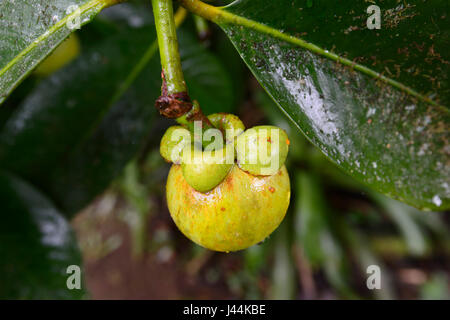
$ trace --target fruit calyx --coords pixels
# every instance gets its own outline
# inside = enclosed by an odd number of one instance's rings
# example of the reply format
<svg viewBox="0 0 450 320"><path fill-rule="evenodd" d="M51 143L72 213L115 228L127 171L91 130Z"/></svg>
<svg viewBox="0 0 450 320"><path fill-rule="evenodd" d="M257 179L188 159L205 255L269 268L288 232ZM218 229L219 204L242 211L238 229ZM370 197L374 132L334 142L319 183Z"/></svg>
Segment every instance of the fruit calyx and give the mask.
<svg viewBox="0 0 450 320"><path fill-rule="evenodd" d="M241 120L235 115L224 113L217 113L207 116L208 119L214 127L202 132L201 121L199 130L194 122L193 134L182 126L173 126L167 129L161 141L160 152L166 161L181 165L183 174L189 185L199 192L208 192L221 183L226 177L235 163L236 158L239 168L254 176L268 176L276 174L284 165L289 150L289 140L285 131L275 126L257 126L246 130ZM203 148L205 142L213 139L210 144Z"/></svg>

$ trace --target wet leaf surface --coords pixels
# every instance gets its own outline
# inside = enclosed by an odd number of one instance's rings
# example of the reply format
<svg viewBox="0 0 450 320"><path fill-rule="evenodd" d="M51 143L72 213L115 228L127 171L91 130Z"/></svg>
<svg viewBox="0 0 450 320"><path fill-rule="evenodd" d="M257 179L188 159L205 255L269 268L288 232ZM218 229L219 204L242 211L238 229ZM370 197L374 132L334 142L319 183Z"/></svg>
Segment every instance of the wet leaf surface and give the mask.
<svg viewBox="0 0 450 320"><path fill-rule="evenodd" d="M448 77L450 73L448 9L447 1L415 2L384 1L380 3L382 19L381 30L368 30L366 24L368 3L364 1L343 3L324 1L295 1L243 0L234 2L226 11L303 39L322 48L325 54L330 51L382 74L410 88L410 92L402 90L397 86L322 56L268 32L257 31L253 28L222 22L222 26L255 76L286 114L323 153L349 174L380 192L422 209L442 210L450 206L450 157L449 110L445 107L450 101Z"/></svg>
<svg viewBox="0 0 450 320"><path fill-rule="evenodd" d="M87 23L105 7L118 2L118 0L28 0L2 0L0 4L0 105L11 92L37 65L77 28Z"/></svg>

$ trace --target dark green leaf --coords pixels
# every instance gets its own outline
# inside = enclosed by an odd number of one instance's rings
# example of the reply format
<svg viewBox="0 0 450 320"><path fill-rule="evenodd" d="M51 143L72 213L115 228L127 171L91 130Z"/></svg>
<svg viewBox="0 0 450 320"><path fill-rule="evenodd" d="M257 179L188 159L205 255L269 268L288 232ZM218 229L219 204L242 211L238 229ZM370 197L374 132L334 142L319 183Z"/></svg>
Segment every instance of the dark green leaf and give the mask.
<svg viewBox="0 0 450 320"><path fill-rule="evenodd" d="M381 30L369 30L366 26L368 1L339 2L333 1L302 1L240 0L225 8L226 14L215 18L228 35L255 76L277 103L314 144L345 171L378 191L422 209L442 210L450 206L450 149L449 110L442 106L450 103L450 87L448 79L450 72L448 1L380 1L382 20Z"/></svg>
<svg viewBox="0 0 450 320"><path fill-rule="evenodd" d="M68 266L73 265L81 266L81 259L71 227L65 219L54 207L52 203L28 184L12 175L0 171L0 201L2 208L0 215L0 298L5 299L81 299L85 290L68 289L66 283L69 276L66 271Z"/></svg>
<svg viewBox="0 0 450 320"><path fill-rule="evenodd" d="M42 82L15 112L5 125L1 133L0 161L3 166L28 179L48 192L67 212L79 209L93 196L101 192L135 152L149 131L154 108L152 101L158 95L154 92L148 92L144 95L142 90L133 88L115 104L111 99L123 80L144 53L146 46L154 40L155 36L151 29L133 32L133 36L126 34L114 36L86 52L72 64ZM155 62L152 68L158 68Z"/></svg>
<svg viewBox="0 0 450 320"><path fill-rule="evenodd" d="M133 3L124 3L114 6L103 11L99 14L98 19L113 23L117 26L122 27L141 28L147 25L153 25L154 21L153 14L151 10L151 5L145 0L136 2L135 0Z"/></svg>
<svg viewBox="0 0 450 320"><path fill-rule="evenodd" d="M159 59L155 56L147 65L131 87L123 96L117 94L122 91L121 85L155 39L154 27L146 27L139 29L132 29L113 36L87 51L73 63L41 83L8 120L0 134L0 165L28 179L45 190L65 211L74 212L80 209L96 195L102 191L144 144L154 125L153 119L155 115L154 102L159 95L161 82ZM224 69L216 58L209 54L189 34L180 34L182 60L190 93L212 112L229 108L233 100L230 81ZM151 135L151 139L159 141L161 135Z"/></svg>
<svg viewBox="0 0 450 320"><path fill-rule="evenodd" d="M0 4L0 105L20 82L25 77L72 32L88 22L104 8L118 2L118 0L31 0L24 1L3 0Z"/></svg>
<svg viewBox="0 0 450 320"><path fill-rule="evenodd" d="M189 95L194 99L198 100L204 113L209 114L219 112L229 112L233 109L235 100L232 81L227 70L219 59L214 55L209 52L196 40L195 36L186 32L179 32L178 36L180 47L180 52L185 79L188 86Z"/></svg>
<svg viewBox="0 0 450 320"><path fill-rule="evenodd" d="M212 49L223 63L233 80L232 83L235 97L233 105L233 109L228 111L232 113L237 109L245 95L248 69L247 71L245 64L226 35L217 27L212 25L211 28L215 27L212 31L214 35L214 40Z"/></svg>

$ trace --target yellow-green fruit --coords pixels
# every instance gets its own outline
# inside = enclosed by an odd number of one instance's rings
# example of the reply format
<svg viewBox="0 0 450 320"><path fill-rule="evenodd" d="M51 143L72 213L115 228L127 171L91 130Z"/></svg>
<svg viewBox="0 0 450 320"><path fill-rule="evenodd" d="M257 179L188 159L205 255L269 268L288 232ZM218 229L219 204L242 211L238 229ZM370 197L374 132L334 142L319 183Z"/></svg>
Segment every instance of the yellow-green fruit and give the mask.
<svg viewBox="0 0 450 320"><path fill-rule="evenodd" d="M249 247L263 240L273 232L283 220L289 204L290 194L290 185L288 173L284 166L273 176L254 176L245 172L235 165L222 183L209 192L205 193L198 192L188 184L183 175L180 165L173 165L169 173L166 189L167 204L172 217L177 226L189 239L202 246L212 250L225 252L241 250Z"/></svg>
<svg viewBox="0 0 450 320"><path fill-rule="evenodd" d="M237 162L240 168L254 175L274 175L284 165L289 149L289 140L285 131L280 128L273 126L257 126L247 130L237 138L236 143Z"/></svg>
<svg viewBox="0 0 450 320"><path fill-rule="evenodd" d="M192 145L184 147L181 158L181 164L183 175L188 184L196 190L200 192L205 192L209 191L218 185L227 175L234 163L234 155L232 151L233 146L226 146L222 149L215 151L203 151L198 149Z"/></svg>
<svg viewBox="0 0 450 320"><path fill-rule="evenodd" d="M191 135L188 130L181 126L172 126L167 129L162 138L160 144L160 153L163 158L168 162L172 162L178 164L181 162L181 154L184 147L191 144Z"/></svg>
<svg viewBox="0 0 450 320"><path fill-rule="evenodd" d="M36 75L43 76L47 76L53 73L61 68L73 60L79 55L80 51L80 42L76 34L72 33L69 37L58 46L46 59L41 62L34 72Z"/></svg>

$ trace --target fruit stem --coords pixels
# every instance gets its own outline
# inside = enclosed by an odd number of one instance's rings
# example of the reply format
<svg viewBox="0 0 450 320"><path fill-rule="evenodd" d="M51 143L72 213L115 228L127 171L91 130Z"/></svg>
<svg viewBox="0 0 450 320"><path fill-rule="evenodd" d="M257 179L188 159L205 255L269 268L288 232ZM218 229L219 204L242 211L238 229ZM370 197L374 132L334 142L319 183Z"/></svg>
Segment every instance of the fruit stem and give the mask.
<svg viewBox="0 0 450 320"><path fill-rule="evenodd" d="M203 131L214 127L201 110L197 102L193 104L187 92L187 88L182 70L179 49L173 12L173 0L152 0L153 9L158 40L162 70L162 94L156 101L155 106L163 116L174 119L179 123L188 128L193 134L194 121L201 121Z"/></svg>
<svg viewBox="0 0 450 320"><path fill-rule="evenodd" d="M174 17L172 0L152 0L153 9L160 53L161 59L161 63L167 86L167 94L173 94L187 91L187 89L182 70L180 57L179 53L175 22Z"/></svg>

